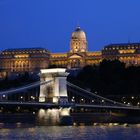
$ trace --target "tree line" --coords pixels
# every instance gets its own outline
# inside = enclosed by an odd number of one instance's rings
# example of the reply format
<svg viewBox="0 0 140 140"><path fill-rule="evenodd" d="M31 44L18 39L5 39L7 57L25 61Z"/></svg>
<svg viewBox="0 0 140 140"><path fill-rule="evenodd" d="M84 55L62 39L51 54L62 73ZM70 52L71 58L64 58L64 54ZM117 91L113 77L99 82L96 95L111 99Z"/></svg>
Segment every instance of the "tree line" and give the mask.
<svg viewBox="0 0 140 140"><path fill-rule="evenodd" d="M72 82L72 83L76 84L81 87L89 89L93 92L97 92L98 94L106 96L107 95L140 95L140 66L131 66L127 67L126 68L125 63L121 62L118 60L112 60L114 61L108 60L104 60L97 66L98 65L89 66L91 65L86 66L79 71L77 75L71 75L71 73L68 77L68 81Z"/></svg>

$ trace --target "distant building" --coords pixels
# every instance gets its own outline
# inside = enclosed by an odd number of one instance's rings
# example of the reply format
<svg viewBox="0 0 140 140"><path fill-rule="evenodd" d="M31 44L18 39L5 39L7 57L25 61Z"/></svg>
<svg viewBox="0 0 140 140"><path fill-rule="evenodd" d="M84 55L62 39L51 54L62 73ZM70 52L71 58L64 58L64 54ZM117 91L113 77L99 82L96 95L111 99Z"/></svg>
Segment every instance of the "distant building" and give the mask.
<svg viewBox="0 0 140 140"><path fill-rule="evenodd" d="M87 65L98 65L103 59L112 60L117 59L121 61L122 62L126 63L126 66L135 65L140 65L140 43L113 44L105 46L101 51L93 52L89 52L88 49L88 45L85 32L78 26L72 34L72 36L70 42L70 48L69 52L63 53L51 53L47 50L44 48L25 48L11 49L7 49L1 52L0 55L0 78L6 75L6 73L17 72L15 73L26 72L39 71L40 69L44 69L52 66L59 67L67 68L68 69L79 68L83 67Z"/></svg>
<svg viewBox="0 0 140 140"><path fill-rule="evenodd" d="M101 51L95 52L88 52L88 48L86 36L84 31L78 26L74 32L73 31L70 43L70 51L66 53L51 53L50 56L50 61L51 65L56 65L58 67L64 67L69 69L74 68L79 68L84 66L87 65L99 64L101 62L102 58Z"/></svg>
<svg viewBox="0 0 140 140"><path fill-rule="evenodd" d="M1 72L5 71L6 72L24 72L39 71L39 70L44 68L48 68L49 63L49 59L50 55L48 51L46 49L42 48L19 48L17 49L7 49L1 52L0 57L0 64Z"/></svg>
<svg viewBox="0 0 140 140"><path fill-rule="evenodd" d="M102 51L102 57L103 59L112 60L116 59L121 61L122 62L126 63L126 66L134 65L136 66L140 65L140 43L122 43L120 44L111 44L107 46L104 47Z"/></svg>

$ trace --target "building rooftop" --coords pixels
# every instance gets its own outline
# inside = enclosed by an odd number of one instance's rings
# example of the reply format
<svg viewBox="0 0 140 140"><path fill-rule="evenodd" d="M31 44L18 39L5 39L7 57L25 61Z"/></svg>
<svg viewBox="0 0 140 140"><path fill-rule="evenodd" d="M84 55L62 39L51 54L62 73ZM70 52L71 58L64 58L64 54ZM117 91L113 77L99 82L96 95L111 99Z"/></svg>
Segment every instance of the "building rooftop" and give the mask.
<svg viewBox="0 0 140 140"><path fill-rule="evenodd" d="M16 51L27 51L31 50L29 51L34 50L44 50L49 51L47 49L40 47L37 47L33 48L12 48L3 50L3 52L8 52L6 51L10 52L9 51L11 52Z"/></svg>
<svg viewBox="0 0 140 140"><path fill-rule="evenodd" d="M72 38L77 39L85 39L86 41L86 36L84 31L82 30L81 29L79 25L78 28L77 26L75 30L72 34Z"/></svg>
<svg viewBox="0 0 140 140"><path fill-rule="evenodd" d="M122 46L126 46L139 45L140 47L140 43L119 43L117 44L111 44L104 46L107 47L113 47L111 46L115 47L113 46L119 46L117 47Z"/></svg>

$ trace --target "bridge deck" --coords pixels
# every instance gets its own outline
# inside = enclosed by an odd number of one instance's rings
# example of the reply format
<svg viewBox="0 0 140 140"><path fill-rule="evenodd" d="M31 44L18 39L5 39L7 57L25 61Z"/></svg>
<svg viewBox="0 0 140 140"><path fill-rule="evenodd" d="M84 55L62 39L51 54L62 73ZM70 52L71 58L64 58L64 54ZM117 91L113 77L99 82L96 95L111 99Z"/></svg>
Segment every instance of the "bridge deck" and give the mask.
<svg viewBox="0 0 140 140"><path fill-rule="evenodd" d="M99 105L83 104L75 104L73 103L61 104L47 103L43 102L45 103L37 102L0 102L0 106L25 106L32 107L47 108L62 108L60 107L65 108L65 107L76 108L84 108L99 109L110 109L125 110L140 110L140 108L139 107L127 106L113 106Z"/></svg>

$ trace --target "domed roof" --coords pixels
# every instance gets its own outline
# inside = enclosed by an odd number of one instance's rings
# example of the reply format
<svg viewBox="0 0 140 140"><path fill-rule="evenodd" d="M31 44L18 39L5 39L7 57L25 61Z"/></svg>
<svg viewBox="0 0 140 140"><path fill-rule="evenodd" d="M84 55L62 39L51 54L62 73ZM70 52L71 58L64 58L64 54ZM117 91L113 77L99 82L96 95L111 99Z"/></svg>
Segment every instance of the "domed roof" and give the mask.
<svg viewBox="0 0 140 140"><path fill-rule="evenodd" d="M86 39L86 36L84 31L82 30L81 30L80 26L77 26L76 29L72 34L72 38L79 39Z"/></svg>

